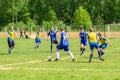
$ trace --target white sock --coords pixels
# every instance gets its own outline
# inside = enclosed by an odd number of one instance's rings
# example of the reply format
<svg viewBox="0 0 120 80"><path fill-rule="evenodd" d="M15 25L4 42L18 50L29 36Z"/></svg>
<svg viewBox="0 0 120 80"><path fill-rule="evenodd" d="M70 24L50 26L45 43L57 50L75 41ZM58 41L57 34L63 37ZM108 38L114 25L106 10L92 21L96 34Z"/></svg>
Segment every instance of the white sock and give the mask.
<svg viewBox="0 0 120 80"><path fill-rule="evenodd" d="M59 52L60 51L56 50L56 58L59 59Z"/></svg>
<svg viewBox="0 0 120 80"><path fill-rule="evenodd" d="M74 56L73 55L69 50L68 53L73 60L74 58Z"/></svg>
<svg viewBox="0 0 120 80"><path fill-rule="evenodd" d="M35 47L39 46L38 45L38 43L36 43Z"/></svg>

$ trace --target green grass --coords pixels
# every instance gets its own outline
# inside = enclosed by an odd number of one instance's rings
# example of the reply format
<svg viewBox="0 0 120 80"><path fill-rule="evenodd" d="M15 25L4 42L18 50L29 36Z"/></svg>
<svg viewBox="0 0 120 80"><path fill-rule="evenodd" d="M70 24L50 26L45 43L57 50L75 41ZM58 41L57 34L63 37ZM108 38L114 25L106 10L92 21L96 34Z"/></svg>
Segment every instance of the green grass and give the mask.
<svg viewBox="0 0 120 80"><path fill-rule="evenodd" d="M8 55L8 51L7 40L6 38L1 38L0 40L1 44L0 49L0 80L120 80L120 44L120 39L110 39L113 45L111 48L109 45L105 51L106 54L103 56L105 59L105 61L99 61L97 57L98 56L96 50L94 56L92 63L88 63L90 51L88 45L87 50L84 55L80 56L79 53L79 39L71 39L69 40L70 44L70 49L73 54L74 54L75 58L75 62L73 62L67 53L63 51L60 51L60 61L56 62L54 61L48 62L47 60L48 56L52 56L52 60L55 59L55 45L54 47L54 51L52 54L50 51L50 41L48 41L44 39L42 39L42 43L39 47L38 49L34 49L34 44L35 46L34 39L15 39L16 45L15 50L14 48L11 55Z"/></svg>

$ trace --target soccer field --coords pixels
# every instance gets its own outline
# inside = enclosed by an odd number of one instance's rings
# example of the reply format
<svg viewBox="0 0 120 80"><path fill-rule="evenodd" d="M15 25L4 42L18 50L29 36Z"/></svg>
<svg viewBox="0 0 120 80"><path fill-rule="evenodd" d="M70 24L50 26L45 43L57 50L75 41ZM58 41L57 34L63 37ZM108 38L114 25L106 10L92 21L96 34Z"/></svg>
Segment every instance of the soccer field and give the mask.
<svg viewBox="0 0 120 80"><path fill-rule="evenodd" d="M62 51L60 51L60 61L55 62L55 61L48 62L47 60L48 56L52 56L52 60L55 59L55 45L54 47L54 51L52 54L50 51L50 41L45 39L42 39L42 44L36 49L34 49L34 45L35 45L34 39L15 39L16 45L15 50L14 48L11 55L8 55L8 50L7 39L5 38L1 38L0 41L1 44L0 49L0 80L120 80L120 39L110 39L113 45L112 46L111 48L109 45L105 51L106 54L102 56L105 60L106 61L101 61L96 57L98 57L97 52L94 53L94 57L92 61L92 63L88 63L90 51L88 46L87 49L84 55L80 56L79 53L79 39L69 39L70 45L70 49L73 54L74 54L75 58L75 62L72 62L71 58L70 57L66 52Z"/></svg>

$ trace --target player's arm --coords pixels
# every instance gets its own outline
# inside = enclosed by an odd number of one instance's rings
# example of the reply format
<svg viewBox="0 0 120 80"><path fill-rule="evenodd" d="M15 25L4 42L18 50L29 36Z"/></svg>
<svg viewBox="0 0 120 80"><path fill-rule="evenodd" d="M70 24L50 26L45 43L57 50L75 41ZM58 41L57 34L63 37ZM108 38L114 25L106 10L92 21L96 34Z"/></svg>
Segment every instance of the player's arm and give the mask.
<svg viewBox="0 0 120 80"><path fill-rule="evenodd" d="M18 38L17 34L14 32L15 37Z"/></svg>
<svg viewBox="0 0 120 80"><path fill-rule="evenodd" d="M47 41L50 37L50 32L48 32L47 37Z"/></svg>
<svg viewBox="0 0 120 80"><path fill-rule="evenodd" d="M10 32L8 32L8 36L10 39Z"/></svg>
<svg viewBox="0 0 120 80"><path fill-rule="evenodd" d="M112 44L107 38L106 41L110 44L108 45L112 46Z"/></svg>
<svg viewBox="0 0 120 80"><path fill-rule="evenodd" d="M98 36L98 34L96 34L97 41L99 44L100 38Z"/></svg>

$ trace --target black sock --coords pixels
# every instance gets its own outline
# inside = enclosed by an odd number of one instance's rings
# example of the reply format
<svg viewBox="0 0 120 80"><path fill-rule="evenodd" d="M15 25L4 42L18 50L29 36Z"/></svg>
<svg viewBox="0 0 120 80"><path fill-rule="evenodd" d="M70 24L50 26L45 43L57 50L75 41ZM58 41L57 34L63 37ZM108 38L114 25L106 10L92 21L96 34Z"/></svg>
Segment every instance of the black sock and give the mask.
<svg viewBox="0 0 120 80"><path fill-rule="evenodd" d="M90 56L89 63L92 61L93 55L91 52Z"/></svg>
<svg viewBox="0 0 120 80"><path fill-rule="evenodd" d="M105 54L104 53L102 50L101 56Z"/></svg>
<svg viewBox="0 0 120 80"><path fill-rule="evenodd" d="M83 52L83 48L80 48L80 51Z"/></svg>
<svg viewBox="0 0 120 80"><path fill-rule="evenodd" d="M100 60L101 57L101 51L98 51L98 56Z"/></svg>
<svg viewBox="0 0 120 80"><path fill-rule="evenodd" d="M51 51L52 53L53 46L51 43Z"/></svg>
<svg viewBox="0 0 120 80"><path fill-rule="evenodd" d="M85 50L85 48L83 48L83 53Z"/></svg>

